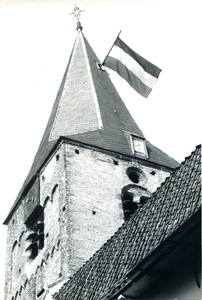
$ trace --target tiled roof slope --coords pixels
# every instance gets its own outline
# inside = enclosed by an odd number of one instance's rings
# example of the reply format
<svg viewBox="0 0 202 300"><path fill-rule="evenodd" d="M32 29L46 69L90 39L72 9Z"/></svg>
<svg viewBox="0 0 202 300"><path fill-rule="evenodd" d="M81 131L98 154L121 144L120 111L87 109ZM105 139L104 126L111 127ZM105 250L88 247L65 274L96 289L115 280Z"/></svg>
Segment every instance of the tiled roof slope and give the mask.
<svg viewBox="0 0 202 300"><path fill-rule="evenodd" d="M40 144L27 177L10 212L11 212L20 199L26 187L33 178L39 171L50 152L57 143L57 139L61 136L66 137L95 146L127 155L133 155L132 147L128 141L131 133L143 137L143 134L130 114L111 81L107 72L99 70L96 63L98 59L82 32L79 31L65 72L49 119ZM149 156L142 159L165 166L172 169L178 167L179 163L169 156L148 142L146 142ZM99 114L100 114L103 127L99 125ZM96 95L98 107L95 104L95 99L94 91Z"/></svg>
<svg viewBox="0 0 202 300"><path fill-rule="evenodd" d="M164 241L192 216L196 212L199 210L201 203L201 147L197 146L195 151L187 158L175 172L171 174L152 196L149 201L130 218L94 255L84 266L80 268L74 276L52 297L56 300L62 300L66 299L71 300L91 300L108 299L107 296L121 281L125 282L128 280L126 276L128 272L136 266L150 254Z"/></svg>

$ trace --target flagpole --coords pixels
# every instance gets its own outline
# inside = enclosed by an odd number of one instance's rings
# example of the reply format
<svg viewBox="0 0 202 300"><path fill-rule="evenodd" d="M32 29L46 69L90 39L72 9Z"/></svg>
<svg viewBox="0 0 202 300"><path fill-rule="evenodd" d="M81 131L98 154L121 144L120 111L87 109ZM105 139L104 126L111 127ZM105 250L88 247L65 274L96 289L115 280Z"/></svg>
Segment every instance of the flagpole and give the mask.
<svg viewBox="0 0 202 300"><path fill-rule="evenodd" d="M114 42L112 46L106 56L103 62L100 66L101 67L104 65L105 61L106 60L114 45L120 34L122 30L123 29L121 29Z"/></svg>

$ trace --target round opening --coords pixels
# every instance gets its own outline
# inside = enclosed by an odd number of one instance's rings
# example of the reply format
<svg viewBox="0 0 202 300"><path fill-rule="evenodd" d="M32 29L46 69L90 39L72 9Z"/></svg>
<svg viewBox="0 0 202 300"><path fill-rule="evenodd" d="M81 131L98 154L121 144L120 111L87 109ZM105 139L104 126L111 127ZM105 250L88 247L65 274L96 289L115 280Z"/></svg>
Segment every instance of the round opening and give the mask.
<svg viewBox="0 0 202 300"><path fill-rule="evenodd" d="M134 182L135 183L139 183L141 178L141 170L136 170L138 169L131 167L133 168L129 168L127 171L127 174L130 180Z"/></svg>

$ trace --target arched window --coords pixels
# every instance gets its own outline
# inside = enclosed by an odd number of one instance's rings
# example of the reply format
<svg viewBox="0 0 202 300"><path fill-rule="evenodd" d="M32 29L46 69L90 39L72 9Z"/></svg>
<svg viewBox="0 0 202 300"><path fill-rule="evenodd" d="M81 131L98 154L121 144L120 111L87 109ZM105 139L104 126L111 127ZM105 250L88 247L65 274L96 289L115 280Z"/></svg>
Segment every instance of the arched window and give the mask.
<svg viewBox="0 0 202 300"><path fill-rule="evenodd" d="M132 184L125 186L122 190L122 201L124 216L125 221L133 214L145 204L146 204L148 200L151 196L151 194L146 188L133 184Z"/></svg>
<svg viewBox="0 0 202 300"><path fill-rule="evenodd" d="M44 201L43 207L45 208L49 201L50 201L50 197L48 196L47 196Z"/></svg>
<svg viewBox="0 0 202 300"><path fill-rule="evenodd" d="M57 184L53 187L51 195L51 199L53 202L55 198L56 199L58 200L59 194L58 184Z"/></svg>
<svg viewBox="0 0 202 300"><path fill-rule="evenodd" d="M51 190L50 195L50 200L51 200L48 205L47 204L44 210L44 215L46 227L45 230L45 235L49 240L57 237L58 234L59 236L60 228L60 209L62 209L60 206L60 198L59 185L57 184L55 184ZM50 217L51 214L51 223L49 220L47 223L46 219L47 221Z"/></svg>
<svg viewBox="0 0 202 300"><path fill-rule="evenodd" d="M15 277L16 272L17 258L17 241L15 241L12 247L12 256L11 260L12 262L12 271L11 269L12 275L12 287L14 287Z"/></svg>

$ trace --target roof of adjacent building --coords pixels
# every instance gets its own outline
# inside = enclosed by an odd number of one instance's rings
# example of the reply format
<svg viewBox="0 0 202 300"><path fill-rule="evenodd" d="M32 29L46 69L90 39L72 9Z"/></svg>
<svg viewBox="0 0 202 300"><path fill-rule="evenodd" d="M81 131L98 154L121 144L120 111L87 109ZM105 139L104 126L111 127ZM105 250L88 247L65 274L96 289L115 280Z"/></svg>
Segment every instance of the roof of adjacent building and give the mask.
<svg viewBox="0 0 202 300"><path fill-rule="evenodd" d="M85 263L77 272L52 298L59 300L67 299L70 300L90 300L109 299L115 290L128 282L128 273L145 260L150 255L165 241L174 233L192 218L199 210L201 203L201 146L197 146L195 151L188 157L185 160L176 171L171 174L152 196L146 204L131 216L129 220L99 249L90 260Z"/></svg>
<svg viewBox="0 0 202 300"><path fill-rule="evenodd" d="M73 140L97 147L127 155L134 156L130 139L131 134L144 138L144 135L132 117L111 81L107 72L102 70L97 67L98 58L81 31L78 34L65 72L49 119L40 144L27 177L24 182L15 202L10 212L11 212L22 196L28 184L32 181L34 176L39 173L45 161L53 148L57 143L60 136L67 137ZM147 141L146 142L148 157L141 157L143 160L173 169L180 165L179 163L168 155Z"/></svg>

